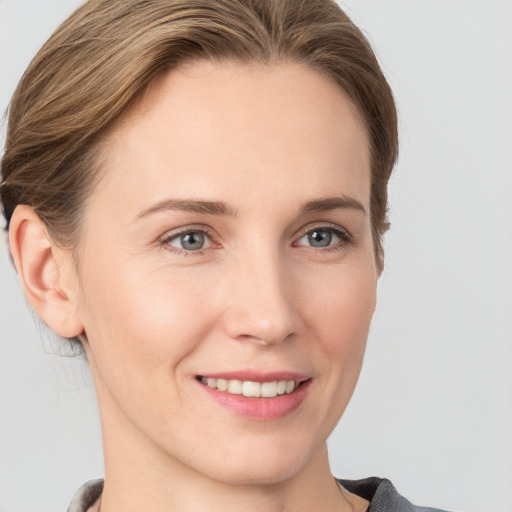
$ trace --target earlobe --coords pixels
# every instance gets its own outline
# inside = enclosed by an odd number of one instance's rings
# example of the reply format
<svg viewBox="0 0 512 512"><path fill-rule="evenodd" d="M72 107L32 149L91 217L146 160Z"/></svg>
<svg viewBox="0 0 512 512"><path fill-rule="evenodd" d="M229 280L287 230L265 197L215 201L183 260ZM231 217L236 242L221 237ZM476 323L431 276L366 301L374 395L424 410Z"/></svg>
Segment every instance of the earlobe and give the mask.
<svg viewBox="0 0 512 512"><path fill-rule="evenodd" d="M23 285L25 294L32 307L52 330L60 336L68 338L76 337L84 331L77 310L76 278L71 253L60 248L49 237L46 227L39 217L31 207L24 205L18 205L15 210L10 223L9 232L9 244L13 260Z"/></svg>

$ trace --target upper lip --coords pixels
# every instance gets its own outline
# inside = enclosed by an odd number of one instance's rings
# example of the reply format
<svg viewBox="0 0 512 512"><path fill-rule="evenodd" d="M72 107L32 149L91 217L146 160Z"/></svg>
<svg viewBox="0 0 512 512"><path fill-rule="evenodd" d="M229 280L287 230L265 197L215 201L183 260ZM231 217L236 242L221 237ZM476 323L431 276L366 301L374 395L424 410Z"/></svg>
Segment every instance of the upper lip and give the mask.
<svg viewBox="0 0 512 512"><path fill-rule="evenodd" d="M311 375L306 374L293 371L276 371L266 372L255 370L244 370L243 371L209 372L199 375L201 377L222 379L229 380L235 380L257 382L288 381L302 382L310 379Z"/></svg>

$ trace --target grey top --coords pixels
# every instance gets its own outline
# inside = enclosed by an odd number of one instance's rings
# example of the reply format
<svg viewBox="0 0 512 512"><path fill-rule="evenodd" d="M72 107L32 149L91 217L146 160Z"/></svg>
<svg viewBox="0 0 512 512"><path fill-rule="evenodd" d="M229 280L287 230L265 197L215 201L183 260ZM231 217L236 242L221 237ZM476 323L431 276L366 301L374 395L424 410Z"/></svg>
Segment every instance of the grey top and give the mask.
<svg viewBox="0 0 512 512"><path fill-rule="evenodd" d="M415 506L405 498L399 494L393 485L389 480L376 477L371 477L361 480L338 480L345 489L369 501L370 505L366 512L444 512L439 509Z"/></svg>
<svg viewBox="0 0 512 512"><path fill-rule="evenodd" d="M444 512L439 509L419 507L412 504L398 493L392 483L388 480L375 477L372 477L361 480L339 480L345 489L369 501L370 505L367 512ZM79 488L69 506L67 512L85 512L99 500L103 489L103 480L91 480Z"/></svg>

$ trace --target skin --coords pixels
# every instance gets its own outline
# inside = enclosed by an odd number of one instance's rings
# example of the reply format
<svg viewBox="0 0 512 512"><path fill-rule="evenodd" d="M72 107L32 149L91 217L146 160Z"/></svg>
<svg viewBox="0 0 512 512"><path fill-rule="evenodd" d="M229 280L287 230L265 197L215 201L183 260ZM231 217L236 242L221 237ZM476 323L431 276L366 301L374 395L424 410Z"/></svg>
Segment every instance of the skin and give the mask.
<svg viewBox="0 0 512 512"><path fill-rule="evenodd" d="M303 65L288 63L264 67L222 63L196 62L163 76L120 120L104 142L102 180L87 202L78 254L78 270L70 252L56 247L29 206L18 207L11 223L11 248L29 300L49 326L62 336L82 336L97 390L104 438L106 480L101 511L255 511L366 510L368 502L336 487L329 468L325 441L347 406L359 376L375 300L378 272L374 256L369 210L370 194L370 162L368 137L359 113L335 83ZM301 372L312 379L300 408L282 418L265 421L240 416L214 402L197 382L196 375L246 369ZM221 202L227 211L222 214L176 209L176 200ZM185 250L179 232L205 230L203 249ZM342 206L303 211L304 204L343 197ZM316 229L331 235L330 246L314 247L307 235Z"/></svg>

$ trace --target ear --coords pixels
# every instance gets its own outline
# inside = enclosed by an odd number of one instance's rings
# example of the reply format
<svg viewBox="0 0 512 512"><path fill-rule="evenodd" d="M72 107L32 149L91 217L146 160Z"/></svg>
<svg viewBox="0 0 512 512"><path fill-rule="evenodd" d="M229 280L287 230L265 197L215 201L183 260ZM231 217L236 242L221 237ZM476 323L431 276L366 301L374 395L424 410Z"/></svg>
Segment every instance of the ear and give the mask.
<svg viewBox="0 0 512 512"><path fill-rule="evenodd" d="M9 243L12 256L18 273L22 282L25 294L32 307L52 330L59 335L66 338L71 338L80 335L84 330L78 314L78 292L77 279L71 252L58 247L49 236L46 227L39 217L31 207L24 205L18 205L14 211L9 228Z"/></svg>

